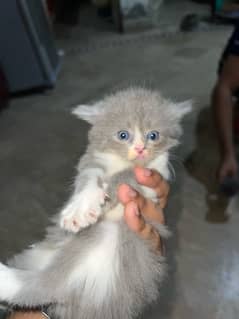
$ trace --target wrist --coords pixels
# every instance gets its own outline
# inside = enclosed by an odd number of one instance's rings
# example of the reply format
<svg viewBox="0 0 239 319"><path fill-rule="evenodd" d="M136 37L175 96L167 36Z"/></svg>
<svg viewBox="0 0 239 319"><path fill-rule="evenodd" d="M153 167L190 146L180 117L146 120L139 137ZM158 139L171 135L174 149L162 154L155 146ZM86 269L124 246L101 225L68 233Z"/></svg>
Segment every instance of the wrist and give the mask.
<svg viewBox="0 0 239 319"><path fill-rule="evenodd" d="M233 144L231 145L227 145L225 148L225 146L223 147L222 145L221 150L221 157L224 158L234 158L235 156L235 149Z"/></svg>
<svg viewBox="0 0 239 319"><path fill-rule="evenodd" d="M222 157L224 160L227 159L235 159L236 157L235 151L234 150L230 150L226 152L223 152Z"/></svg>

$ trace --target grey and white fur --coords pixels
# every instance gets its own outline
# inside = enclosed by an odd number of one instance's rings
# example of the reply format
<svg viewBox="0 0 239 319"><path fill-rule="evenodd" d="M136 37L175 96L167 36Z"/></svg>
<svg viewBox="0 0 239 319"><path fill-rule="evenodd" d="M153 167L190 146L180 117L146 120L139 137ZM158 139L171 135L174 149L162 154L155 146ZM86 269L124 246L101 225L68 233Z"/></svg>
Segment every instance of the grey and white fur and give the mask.
<svg viewBox="0 0 239 319"><path fill-rule="evenodd" d="M164 257L151 249L151 244L141 239L126 226L123 220L123 206L117 201L116 190L121 182L128 183L149 198L156 200L155 192L137 184L134 179L133 168L136 165L158 170L165 178L169 180L169 150L177 144L181 131L180 121L190 110L190 101L177 104L162 97L158 92L140 88L130 88L106 97L99 102L92 105L81 105L75 108L73 113L80 118L90 122L92 126L89 132L89 144L85 154L80 160L73 194L56 218L53 225L48 229L46 238L18 255L8 262L8 266L0 264L0 300L21 307L33 308L42 305L49 305L49 310L53 318L68 319L130 319L136 317L146 305L156 300L159 293L159 285L165 275L166 264ZM161 237L168 237L168 229L162 225L156 225Z"/></svg>

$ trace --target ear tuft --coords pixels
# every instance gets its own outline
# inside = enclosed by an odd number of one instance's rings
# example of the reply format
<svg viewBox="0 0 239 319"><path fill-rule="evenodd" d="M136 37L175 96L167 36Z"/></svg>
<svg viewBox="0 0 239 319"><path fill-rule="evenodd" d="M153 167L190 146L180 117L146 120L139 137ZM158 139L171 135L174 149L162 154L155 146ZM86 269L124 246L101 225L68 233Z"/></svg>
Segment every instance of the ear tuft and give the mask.
<svg viewBox="0 0 239 319"><path fill-rule="evenodd" d="M101 102L90 105L79 105L73 109L72 114L76 115L77 117L86 121L91 124L94 124L97 120L99 116L103 114L104 110L103 111L103 106Z"/></svg>
<svg viewBox="0 0 239 319"><path fill-rule="evenodd" d="M176 104L177 110L177 116L179 120L180 118L180 120L186 115L192 111L192 109L193 101L191 100L187 100L183 102L181 102Z"/></svg>
<svg viewBox="0 0 239 319"><path fill-rule="evenodd" d="M180 121L184 118L184 116L191 112L192 110L192 106L193 102L192 100L188 100L186 101L174 104L174 118Z"/></svg>

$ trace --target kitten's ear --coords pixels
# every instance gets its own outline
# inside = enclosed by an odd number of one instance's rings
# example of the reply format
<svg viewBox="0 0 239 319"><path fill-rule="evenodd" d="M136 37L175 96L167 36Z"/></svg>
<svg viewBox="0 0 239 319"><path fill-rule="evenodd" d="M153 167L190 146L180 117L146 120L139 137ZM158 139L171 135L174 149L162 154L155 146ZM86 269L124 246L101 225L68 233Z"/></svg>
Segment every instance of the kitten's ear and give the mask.
<svg viewBox="0 0 239 319"><path fill-rule="evenodd" d="M104 109L103 104L102 102L99 102L92 105L79 105L74 108L72 112L72 114L76 115L77 117L86 121L91 124L94 124L100 116L101 115L104 113Z"/></svg>
<svg viewBox="0 0 239 319"><path fill-rule="evenodd" d="M186 115L192 111L193 100L192 102L192 100L186 100L186 101L178 103L175 104L176 110L176 114L175 114L178 119L180 120Z"/></svg>

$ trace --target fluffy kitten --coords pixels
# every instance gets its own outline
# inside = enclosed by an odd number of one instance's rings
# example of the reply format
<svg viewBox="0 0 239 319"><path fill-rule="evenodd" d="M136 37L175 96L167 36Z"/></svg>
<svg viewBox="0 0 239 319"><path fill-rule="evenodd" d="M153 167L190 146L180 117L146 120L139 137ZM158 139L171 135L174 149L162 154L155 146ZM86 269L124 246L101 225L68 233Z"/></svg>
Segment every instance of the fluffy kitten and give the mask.
<svg viewBox="0 0 239 319"><path fill-rule="evenodd" d="M140 313L145 305L155 300L158 296L159 285L165 273L165 259L150 248L150 243L142 240L127 228L123 220L123 206L117 202L116 193L117 186L124 181L155 201L155 192L136 184L132 171L135 164L158 170L167 179L169 178L168 161L169 149L176 145L181 132L180 121L190 110L189 102L177 104L163 98L158 92L137 88L132 88L114 94L91 106L78 106L72 113L91 123L92 127L89 133L89 145L85 154L79 162L73 195L60 213L54 226L49 228L45 240L16 256L9 263L9 267L0 263L0 300L25 307L34 307L45 304L49 305L49 311L55 318L90 319L131 319ZM161 237L167 237L168 232L165 226L157 225Z"/></svg>

